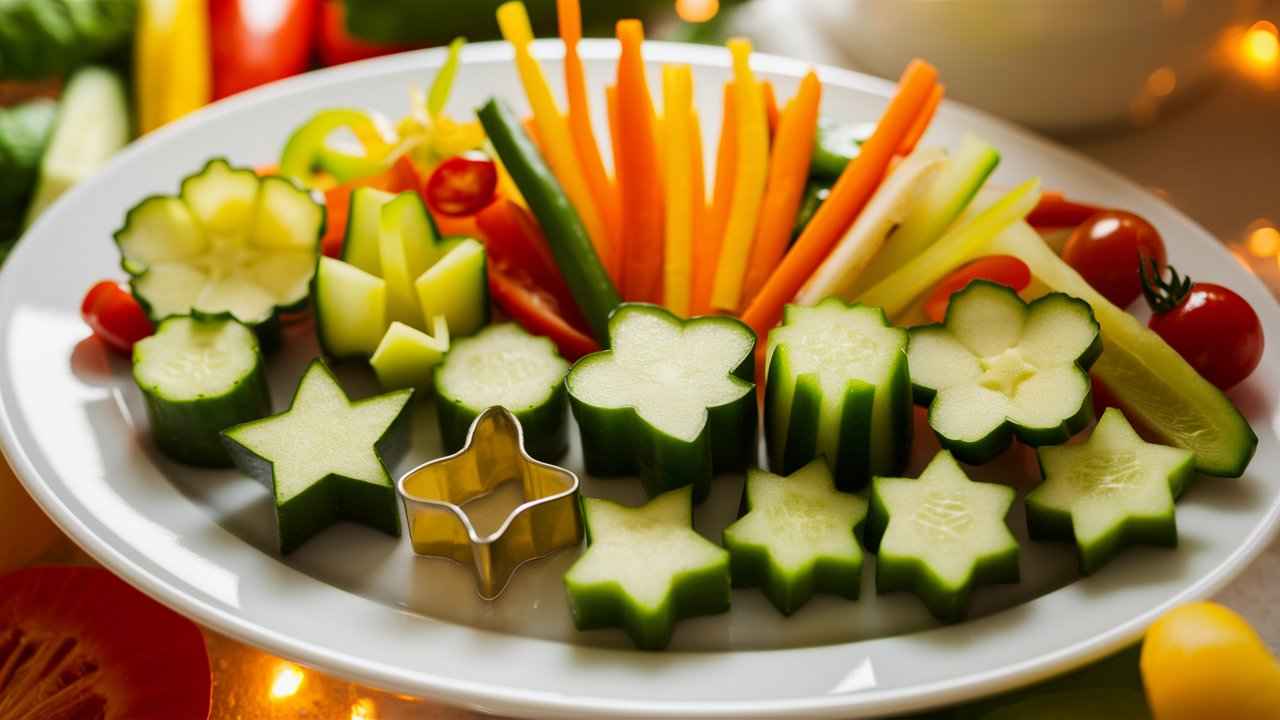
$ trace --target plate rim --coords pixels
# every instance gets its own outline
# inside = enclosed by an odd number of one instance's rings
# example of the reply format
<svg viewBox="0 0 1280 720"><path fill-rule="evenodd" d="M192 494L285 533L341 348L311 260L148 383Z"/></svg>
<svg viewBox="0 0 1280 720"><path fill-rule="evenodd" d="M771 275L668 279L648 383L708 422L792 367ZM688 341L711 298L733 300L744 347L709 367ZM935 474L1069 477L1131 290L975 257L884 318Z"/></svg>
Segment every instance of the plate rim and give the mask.
<svg viewBox="0 0 1280 720"><path fill-rule="evenodd" d="M658 701L571 695L417 672L412 683L428 700L522 716L550 714L687 717L771 717L779 715L908 712L969 700L1021 687L1098 659L1131 643L1161 614L1174 605L1212 595L1243 570L1280 533L1280 499L1271 506L1245 540L1208 574L1199 578L1179 594L1097 636L1018 663L933 683L892 689L773 700ZM406 676L403 669L347 656L273 629L184 590L149 569L86 524L43 477L18 439L13 417L21 412L0 394L0 449L22 484L58 527L90 556L145 593L199 623L244 642L331 674L393 691L403 689ZM27 231L40 229L70 198L93 192L110 169L153 145L221 115L335 82L376 76L407 67L438 68L446 54L441 47L367 60L313 72L266 85L209 106L133 142L90 181L75 187ZM1054 158L1090 168L1149 198L1207 239L1213 237L1193 219L1117 171L1014 124L952 100L945 101L948 114L981 118ZM895 83L851 70L764 53L754 53L752 68L773 74L798 77L812 66L824 80L846 89L888 98ZM703 67L731 65L725 48L646 40L646 65L661 61L685 62ZM514 57L506 42L469 43L463 50L463 61L490 62ZM584 60L605 60L619 56L616 40L585 39L579 49ZM563 47L557 39L535 41L534 56L555 60L563 57ZM0 285L11 282L17 264L9 261L0 273ZM1256 291L1268 292L1259 277L1247 272ZM28 243L18 243L13 256L34 252ZM509 637L491 630L462 626L466 631ZM699 653L705 655L774 651L747 650ZM529 637L523 641L554 642Z"/></svg>

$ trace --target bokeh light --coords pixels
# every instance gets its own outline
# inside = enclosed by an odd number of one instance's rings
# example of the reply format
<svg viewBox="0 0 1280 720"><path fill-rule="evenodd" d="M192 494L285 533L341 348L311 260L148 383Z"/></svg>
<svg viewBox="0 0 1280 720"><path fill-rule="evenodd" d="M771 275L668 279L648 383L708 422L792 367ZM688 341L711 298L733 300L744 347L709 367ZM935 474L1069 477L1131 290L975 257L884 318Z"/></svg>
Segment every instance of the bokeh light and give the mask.
<svg viewBox="0 0 1280 720"><path fill-rule="evenodd" d="M282 700L293 696L298 692L305 678L305 674L302 669L290 663L281 663L276 668L269 691L269 695L272 700Z"/></svg>
<svg viewBox="0 0 1280 720"><path fill-rule="evenodd" d="M1170 95L1176 87L1177 81L1177 77L1175 71L1171 68L1167 66L1162 66L1151 73L1146 82L1146 92L1155 97L1164 97Z"/></svg>
<svg viewBox="0 0 1280 720"><path fill-rule="evenodd" d="M1256 257L1264 258L1273 256L1280 252L1280 230L1270 225L1253 230L1249 235L1247 245L1250 253Z"/></svg>
<svg viewBox="0 0 1280 720"><path fill-rule="evenodd" d="M354 703L351 708L350 720L377 720L376 704L370 698L361 698Z"/></svg>
<svg viewBox="0 0 1280 720"><path fill-rule="evenodd" d="M1244 35L1242 43L1243 55L1257 70L1269 70L1275 68L1280 62L1280 36L1275 25L1268 21L1258 21Z"/></svg>
<svg viewBox="0 0 1280 720"><path fill-rule="evenodd" d="M686 22L699 23L706 22L715 17L719 10L719 0L676 0L676 11L680 18Z"/></svg>

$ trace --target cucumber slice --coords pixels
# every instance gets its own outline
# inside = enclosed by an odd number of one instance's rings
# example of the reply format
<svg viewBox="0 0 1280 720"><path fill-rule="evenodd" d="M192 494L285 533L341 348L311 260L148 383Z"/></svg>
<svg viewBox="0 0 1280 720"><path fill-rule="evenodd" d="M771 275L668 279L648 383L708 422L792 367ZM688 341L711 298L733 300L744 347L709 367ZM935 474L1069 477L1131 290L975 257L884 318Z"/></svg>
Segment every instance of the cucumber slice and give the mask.
<svg viewBox="0 0 1280 720"><path fill-rule="evenodd" d="M807 602L815 592L838 595L851 600L857 600L861 583L863 555L855 536L867 513L867 502L862 497L837 492L831 472L823 460L815 460L789 476L783 477L755 469L748 470L743 502L747 513L724 530L724 545L729 552L732 580L735 587L761 587L774 606L785 615L790 615Z"/></svg>
<svg viewBox="0 0 1280 720"><path fill-rule="evenodd" d="M445 316L451 331L457 336L472 335L486 325L488 321L486 258L483 246L473 238L463 238L446 244L444 255L418 277L414 284L423 317Z"/></svg>
<svg viewBox="0 0 1280 720"><path fill-rule="evenodd" d="M917 403L929 406L929 423L942 445L963 461L974 464L987 462L1009 446L1014 435L1034 446L1061 444L1092 421L1091 387L1087 371L1102 351L1100 329L1087 303L1060 293L1048 294L1027 305L1010 288L977 280L952 297L944 323L912 329L908 357Z"/></svg>
<svg viewBox="0 0 1280 720"><path fill-rule="evenodd" d="M393 322L387 331L370 359L370 363L382 387L386 390L413 388L424 392L430 389L435 369L448 351L450 346L450 336L448 326L443 316L436 316L433 320L433 335L429 335L398 322Z"/></svg>
<svg viewBox="0 0 1280 720"><path fill-rule="evenodd" d="M213 159L199 172L183 181L179 196L155 196L142 201L127 213L123 227L115 233L124 268L132 277L133 292L156 322L175 315L229 313L237 320L258 330L265 345L278 340L277 312L299 308L307 301L324 223L324 208L305 191L280 177L259 178L251 170L231 167L224 159Z"/></svg>
<svg viewBox="0 0 1280 720"><path fill-rule="evenodd" d="M877 548L877 593L909 591L917 595L939 621L954 622L964 618L972 588L981 584L1018 582L1019 576L1019 546L1004 520L1017 494L1011 487L970 481L950 453L942 450L931 461L918 479L876 477L873 482L866 532L868 548Z"/></svg>
<svg viewBox="0 0 1280 720"><path fill-rule="evenodd" d="M116 72L105 67L89 66L76 71L68 81L61 97L56 124L42 160L35 192L27 211L25 225L29 225L46 208L71 187L94 173L129 141L131 131L129 110L124 82Z"/></svg>
<svg viewBox="0 0 1280 720"><path fill-rule="evenodd" d="M1017 257L1026 263L1037 280L1049 287L1084 299L1092 308L1102 329L1104 351L1092 370L1096 378L1104 384L1129 419L1151 433L1153 438L1167 445L1188 449L1195 453L1197 471L1210 476L1237 477L1243 473L1257 448L1257 436L1230 399L1196 372L1177 352L1130 314L1110 303L1046 246L1031 227L1020 222L994 240L983 252L1006 253Z"/></svg>
<svg viewBox="0 0 1280 720"><path fill-rule="evenodd" d="M549 338L532 336L515 324L505 323L486 328L473 337L456 342L435 374L438 416L444 450L450 453L462 448L473 420L488 407L501 405L511 411L521 423L525 446L530 456L552 463L568 450L568 409L563 380L570 366L557 352L554 343Z"/></svg>
<svg viewBox="0 0 1280 720"><path fill-rule="evenodd" d="M319 343L324 353L335 358L369 357L375 352L388 326L386 315L386 281L344 262L321 256L315 278L316 326Z"/></svg>
<svg viewBox="0 0 1280 720"><path fill-rule="evenodd" d="M988 143L972 135L965 135L959 146L914 204L887 244L871 261L855 285L854 295L860 294L891 274L937 241L959 218L999 163L1000 156L997 150Z"/></svg>
<svg viewBox="0 0 1280 720"><path fill-rule="evenodd" d="M692 488L684 487L666 493L635 509L601 499L583 497L582 506L588 548L563 576L575 625L580 630L621 627L639 649L661 650L670 643L675 623L684 618L726 612L731 604L729 553L692 530Z"/></svg>
<svg viewBox="0 0 1280 720"><path fill-rule="evenodd" d="M1078 549L1082 572L1091 574L1129 544L1146 544L1174 547L1177 543L1174 503L1194 475L1194 455L1191 451L1143 442L1119 409L1108 408L1086 442L1068 446L1041 448L1038 453L1044 482L1026 497L1028 528L1033 539L1074 541Z"/></svg>
<svg viewBox="0 0 1280 720"><path fill-rule="evenodd" d="M383 279L387 281L387 316L392 321L398 321L420 330L425 330L425 320L413 282L439 259L438 234L425 206L417 193L410 191L399 194L382 206L379 225L380 261Z"/></svg>
<svg viewBox="0 0 1280 720"><path fill-rule="evenodd" d="M398 501L383 456L399 448L408 424L408 409L413 390L399 390L352 403L323 362L317 359L310 364L299 384L289 409L283 413L232 427L223 432L225 446L242 472L266 484L274 494L280 554L288 554L318 533L340 520L358 523L397 537L400 533Z"/></svg>
<svg viewBox="0 0 1280 720"><path fill-rule="evenodd" d="M599 476L639 474L650 498L674 488L692 484L695 502L706 497L714 473L743 469L753 462L756 451L756 403L752 388L754 333L742 322L726 316L704 317L682 320L662 307L637 303L619 305L609 319L610 349L578 359L566 379L571 406L579 427L587 472Z"/></svg>
<svg viewBox="0 0 1280 720"><path fill-rule="evenodd" d="M381 264L380 229L382 207L395 198L394 194L373 188L362 187L354 190L350 197L348 220L343 243L341 259L372 275L382 276Z"/></svg>
<svg viewBox="0 0 1280 720"><path fill-rule="evenodd" d="M221 442L220 433L228 427L265 416L271 409L261 353L253 332L237 322L224 318L201 317L172 317L160 323L155 334L136 343L133 352L133 377L144 397L152 434L157 446L164 454L181 463L206 467L231 466L231 459Z"/></svg>
<svg viewBox="0 0 1280 720"><path fill-rule="evenodd" d="M906 351L908 332L889 326L881 310L861 305L850 306L832 297L813 308L790 305L784 311L784 324L770 332L765 396L766 442L772 470L790 474L819 456L833 466L837 484L843 491L861 489L873 475L900 473L910 453L913 413Z"/></svg>
<svg viewBox="0 0 1280 720"><path fill-rule="evenodd" d="M810 168L810 176L831 181L838 179L848 164L860 151L860 147L874 132L877 123L842 123L826 117L820 117Z"/></svg>

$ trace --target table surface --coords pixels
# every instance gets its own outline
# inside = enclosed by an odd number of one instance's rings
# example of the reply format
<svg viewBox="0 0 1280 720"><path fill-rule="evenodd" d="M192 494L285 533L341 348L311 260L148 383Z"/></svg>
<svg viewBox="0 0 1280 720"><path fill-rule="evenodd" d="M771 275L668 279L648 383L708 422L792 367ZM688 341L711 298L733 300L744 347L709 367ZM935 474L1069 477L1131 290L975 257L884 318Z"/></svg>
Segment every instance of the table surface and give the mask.
<svg viewBox="0 0 1280 720"><path fill-rule="evenodd" d="M1161 194L1227 244L1280 294L1280 264L1276 257L1255 258L1245 249L1248 232L1263 223L1280 223L1280 94L1241 77L1227 77L1198 97L1170 111L1150 126L1061 139L1065 144ZM375 691L304 669L212 632L206 633L214 675L214 719L254 720L274 718L384 720L478 718L476 714L424 700ZM788 15L789 2L763 0L734 19L738 29L754 38L760 50L836 65L849 64L832 45ZM1280 539L1216 598L1245 615L1275 651L1280 646L1280 563ZM64 541L42 559L88 561Z"/></svg>

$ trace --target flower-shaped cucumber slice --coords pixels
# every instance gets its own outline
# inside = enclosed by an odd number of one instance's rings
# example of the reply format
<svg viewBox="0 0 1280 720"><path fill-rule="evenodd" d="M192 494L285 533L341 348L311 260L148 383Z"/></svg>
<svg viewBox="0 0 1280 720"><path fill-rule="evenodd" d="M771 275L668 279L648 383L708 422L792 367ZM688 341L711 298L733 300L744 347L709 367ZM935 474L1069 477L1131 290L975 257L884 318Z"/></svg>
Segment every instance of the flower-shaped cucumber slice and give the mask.
<svg viewBox="0 0 1280 720"><path fill-rule="evenodd" d="M278 311L299 308L308 298L324 225L324 208L306 191L282 177L259 177L250 169L234 168L221 158L210 160L202 170L183 181L179 196L150 196L128 211L123 227L115 233L123 268L130 274L133 291L156 322L175 315L228 313L243 324L271 332ZM274 333L266 332L263 340L273 339Z"/></svg>
<svg viewBox="0 0 1280 720"><path fill-rule="evenodd" d="M563 577L574 621L579 631L621 626L638 648L652 650L663 649L669 644L675 624L679 619L728 611L730 603L729 553L700 535L692 527L692 488L684 487L666 493L639 507L626 507L600 498L582 498L582 509L588 548Z"/></svg>
<svg viewBox="0 0 1280 720"><path fill-rule="evenodd" d="M909 455L912 433L913 408L906 351L908 332L891 326L880 309L856 304L852 306L832 297L812 307L789 305L785 311L784 323L769 334L769 359L765 398L766 432L771 468L779 473L791 473L817 457L825 457L841 490L859 490L874 476L901 472Z"/></svg>
<svg viewBox="0 0 1280 720"><path fill-rule="evenodd" d="M733 585L743 587L761 587L779 612L790 615L807 602L816 592L838 595L852 600L857 599L861 584L863 553L854 535L867 514L867 501L861 497L838 491L827 464L819 458L786 477L755 469L749 470L744 491L745 514L724 530L724 545L729 550Z"/></svg>
<svg viewBox="0 0 1280 720"><path fill-rule="evenodd" d="M1038 454L1044 482L1026 497L1027 525L1033 539L1075 542L1083 573L1093 573L1127 545L1142 544L1172 547L1177 544L1174 502L1194 475L1194 454L1188 450L1143 442L1119 409L1108 408L1086 442L1039 449Z"/></svg>
<svg viewBox="0 0 1280 720"><path fill-rule="evenodd" d="M929 423L943 446L965 463L986 463L1009 446L1014 435L1034 446L1061 444L1091 421L1090 379L1086 371L1102 351L1100 330L1087 303L1060 293L1050 293L1026 305L1011 289L985 281L976 281L952 297L944 323L911 329L908 353L909 368L917 403L929 406Z"/></svg>
<svg viewBox="0 0 1280 720"><path fill-rule="evenodd" d="M866 532L867 547L877 550L877 593L906 591L915 592L934 616L945 622L963 620L974 585L1017 582L1019 545L1004 521L1017 494L1008 486L970 481L951 454L943 449L931 461L918 479L876 477L873 482Z"/></svg>
<svg viewBox="0 0 1280 720"><path fill-rule="evenodd" d="M599 476L639 474L650 498L676 487L693 485L695 502L706 496L714 473L744 469L756 456L756 402L752 389L754 333L738 320L723 316L681 319L659 306L630 303L619 306L608 320L611 348L579 359L565 378L572 410L579 427L587 472Z"/></svg>

